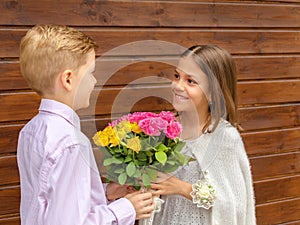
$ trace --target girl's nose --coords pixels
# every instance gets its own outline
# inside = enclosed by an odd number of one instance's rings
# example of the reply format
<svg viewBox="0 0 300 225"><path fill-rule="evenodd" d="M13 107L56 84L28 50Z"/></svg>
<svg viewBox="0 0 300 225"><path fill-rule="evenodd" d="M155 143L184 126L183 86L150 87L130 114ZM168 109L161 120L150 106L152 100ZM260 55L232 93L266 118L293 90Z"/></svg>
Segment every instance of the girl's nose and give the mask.
<svg viewBox="0 0 300 225"><path fill-rule="evenodd" d="M184 91L185 87L184 88L184 83L180 80L175 80L177 81L173 81L172 84L172 88L175 90L180 91Z"/></svg>

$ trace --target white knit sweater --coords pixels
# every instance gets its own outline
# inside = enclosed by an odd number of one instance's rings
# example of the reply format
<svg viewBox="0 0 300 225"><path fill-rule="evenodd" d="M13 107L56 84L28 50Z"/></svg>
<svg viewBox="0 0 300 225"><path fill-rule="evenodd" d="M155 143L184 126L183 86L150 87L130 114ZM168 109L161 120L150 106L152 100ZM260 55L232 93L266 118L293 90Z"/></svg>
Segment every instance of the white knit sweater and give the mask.
<svg viewBox="0 0 300 225"><path fill-rule="evenodd" d="M217 198L213 207L208 210L198 207L189 200L181 196L176 195L162 196L165 201L162 211L155 215L154 225L235 225L256 225L253 185L249 163L242 140L238 131L226 121L221 121L214 132L203 134L198 138L191 141L187 141L186 145L182 151L186 154L195 157L197 161L178 170L175 175L180 179L184 180L190 183L194 183L202 177L202 171L208 171L208 178L212 181L217 193Z"/></svg>

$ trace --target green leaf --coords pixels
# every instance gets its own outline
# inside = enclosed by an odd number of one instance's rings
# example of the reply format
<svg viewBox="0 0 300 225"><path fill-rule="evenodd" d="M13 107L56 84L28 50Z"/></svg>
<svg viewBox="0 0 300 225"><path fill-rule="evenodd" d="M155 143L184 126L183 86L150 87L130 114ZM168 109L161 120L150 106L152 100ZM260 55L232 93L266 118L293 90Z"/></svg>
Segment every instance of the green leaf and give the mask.
<svg viewBox="0 0 300 225"><path fill-rule="evenodd" d="M147 161L147 157L145 153L144 152L140 152L137 156L137 159L141 161Z"/></svg>
<svg viewBox="0 0 300 225"><path fill-rule="evenodd" d="M172 165L175 165L177 163L175 161L169 160L165 163Z"/></svg>
<svg viewBox="0 0 300 225"><path fill-rule="evenodd" d="M115 173L119 174L124 172L125 171L124 168L119 168L115 170L114 173Z"/></svg>
<svg viewBox="0 0 300 225"><path fill-rule="evenodd" d="M108 166L112 164L122 164L123 163L122 159L118 159L114 157L110 158L108 158L103 161L103 165L106 166Z"/></svg>
<svg viewBox="0 0 300 225"><path fill-rule="evenodd" d="M155 157L157 160L159 162L164 165L167 160L167 156L165 152L161 151L155 153Z"/></svg>
<svg viewBox="0 0 300 225"><path fill-rule="evenodd" d="M113 162L113 158L108 158L104 160L103 163L104 166L108 166L112 164Z"/></svg>
<svg viewBox="0 0 300 225"><path fill-rule="evenodd" d="M150 188L150 180L151 180L149 175L145 173L142 175L142 181L145 187Z"/></svg>
<svg viewBox="0 0 300 225"><path fill-rule="evenodd" d="M150 177L151 180L155 182L157 181L157 177L158 173L157 170L151 169L152 168L147 168L145 169L147 173Z"/></svg>
<svg viewBox="0 0 300 225"><path fill-rule="evenodd" d="M126 168L126 172L129 177L131 177L135 174L136 170L135 164L132 162L128 164Z"/></svg>
<svg viewBox="0 0 300 225"><path fill-rule="evenodd" d="M174 150L174 151L179 152L181 151L185 144L185 142L179 142L176 146Z"/></svg>
<svg viewBox="0 0 300 225"><path fill-rule="evenodd" d="M118 177L118 181L120 185L124 185L126 182L127 178L127 174L124 172L125 173L121 173Z"/></svg>
<svg viewBox="0 0 300 225"><path fill-rule="evenodd" d="M161 143L162 144L159 144L156 148L157 151L165 151L169 149L165 146L165 145Z"/></svg>
<svg viewBox="0 0 300 225"><path fill-rule="evenodd" d="M132 156L131 155L127 155L124 161L124 163L131 162L132 160Z"/></svg>
<svg viewBox="0 0 300 225"><path fill-rule="evenodd" d="M136 173L132 176L135 178L137 178L141 177L141 173L140 170L137 169L135 172Z"/></svg>
<svg viewBox="0 0 300 225"><path fill-rule="evenodd" d="M179 152L173 152L175 153L178 160L180 164L180 165L184 165L186 158L185 160L185 156L181 153Z"/></svg>
<svg viewBox="0 0 300 225"><path fill-rule="evenodd" d="M174 165L172 165L168 165L170 166L166 166L161 170L166 173L170 173L176 171L177 170L179 166L177 165L172 166Z"/></svg>

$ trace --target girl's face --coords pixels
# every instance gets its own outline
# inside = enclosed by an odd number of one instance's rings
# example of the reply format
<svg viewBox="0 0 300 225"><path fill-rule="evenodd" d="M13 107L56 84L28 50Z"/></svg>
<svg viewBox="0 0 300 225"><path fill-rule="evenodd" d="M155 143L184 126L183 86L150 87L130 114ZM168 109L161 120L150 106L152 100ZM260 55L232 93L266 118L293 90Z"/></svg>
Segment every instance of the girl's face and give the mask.
<svg viewBox="0 0 300 225"><path fill-rule="evenodd" d="M173 101L173 105L175 109L179 112L196 112L200 115L201 113L204 117L203 113L208 114L208 102L207 98L208 94L208 84L207 77L193 60L193 59L189 57L185 57L180 59L174 75L172 83Z"/></svg>

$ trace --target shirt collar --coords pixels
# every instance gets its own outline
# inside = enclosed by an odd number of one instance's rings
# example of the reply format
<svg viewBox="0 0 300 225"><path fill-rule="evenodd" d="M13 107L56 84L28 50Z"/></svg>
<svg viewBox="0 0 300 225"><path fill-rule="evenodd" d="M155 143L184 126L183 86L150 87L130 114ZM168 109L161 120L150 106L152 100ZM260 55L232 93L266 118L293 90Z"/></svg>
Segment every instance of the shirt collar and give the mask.
<svg viewBox="0 0 300 225"><path fill-rule="evenodd" d="M39 111L47 112L53 114L55 114L65 119L76 128L80 129L80 121L79 117L75 111L71 108L65 104L54 100L48 99L42 99L41 102L39 109Z"/></svg>

